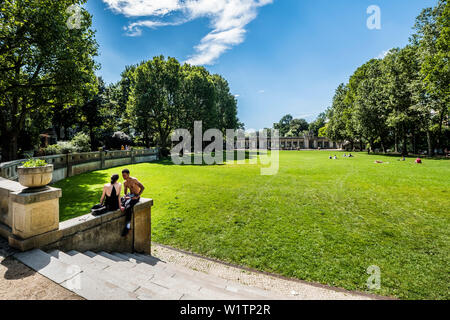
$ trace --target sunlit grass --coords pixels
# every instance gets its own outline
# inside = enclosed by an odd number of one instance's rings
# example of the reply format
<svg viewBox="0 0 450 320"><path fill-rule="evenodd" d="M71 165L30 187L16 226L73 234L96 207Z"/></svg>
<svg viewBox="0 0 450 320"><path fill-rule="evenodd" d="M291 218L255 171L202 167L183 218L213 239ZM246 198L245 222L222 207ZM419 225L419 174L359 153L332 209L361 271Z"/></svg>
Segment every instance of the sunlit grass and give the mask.
<svg viewBox="0 0 450 320"><path fill-rule="evenodd" d="M423 165L415 165L412 158L402 163L395 158L357 153L355 158L344 158L338 153L339 160L328 160L329 151L281 152L279 174L274 176L261 176L259 165L176 166L167 161L127 166L146 187L144 196L155 199L152 214L152 235L154 241L234 263L305 280L319 282L352 290L367 291L367 268L372 265L381 267L381 289L369 292L403 298L448 299L450 278L449 252L450 192L450 162L445 160L425 160ZM91 206L99 201L102 187L112 173L120 173L122 167L75 176L55 185L63 189L61 204L61 221L89 212ZM374 164L375 159L389 163Z"/></svg>

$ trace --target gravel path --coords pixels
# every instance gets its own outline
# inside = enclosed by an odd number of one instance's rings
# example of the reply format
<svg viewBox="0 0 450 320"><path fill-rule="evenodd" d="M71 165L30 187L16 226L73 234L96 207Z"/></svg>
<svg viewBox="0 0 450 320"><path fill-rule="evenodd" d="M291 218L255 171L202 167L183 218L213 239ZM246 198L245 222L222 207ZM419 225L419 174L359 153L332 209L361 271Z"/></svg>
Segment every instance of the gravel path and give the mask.
<svg viewBox="0 0 450 320"><path fill-rule="evenodd" d="M243 269L218 262L158 244L152 242L152 255L164 261L184 266L194 270L217 276L227 280L239 282L239 283L264 289L286 297L286 300L294 299L295 300L362 300L381 299L383 298L366 294L350 292L342 289L333 288L317 284L309 283L302 281L291 280L266 274Z"/></svg>

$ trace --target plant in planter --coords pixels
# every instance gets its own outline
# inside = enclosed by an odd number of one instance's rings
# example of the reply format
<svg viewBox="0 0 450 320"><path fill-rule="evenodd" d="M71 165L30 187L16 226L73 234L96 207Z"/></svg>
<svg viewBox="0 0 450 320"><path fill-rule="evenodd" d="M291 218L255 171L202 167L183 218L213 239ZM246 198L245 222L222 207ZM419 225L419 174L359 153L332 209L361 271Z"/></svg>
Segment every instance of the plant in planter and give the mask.
<svg viewBox="0 0 450 320"><path fill-rule="evenodd" d="M53 165L47 164L45 160L39 159L30 159L23 163L18 169L19 183L24 186L30 188L36 188L43 187L47 185L52 181L53 169Z"/></svg>

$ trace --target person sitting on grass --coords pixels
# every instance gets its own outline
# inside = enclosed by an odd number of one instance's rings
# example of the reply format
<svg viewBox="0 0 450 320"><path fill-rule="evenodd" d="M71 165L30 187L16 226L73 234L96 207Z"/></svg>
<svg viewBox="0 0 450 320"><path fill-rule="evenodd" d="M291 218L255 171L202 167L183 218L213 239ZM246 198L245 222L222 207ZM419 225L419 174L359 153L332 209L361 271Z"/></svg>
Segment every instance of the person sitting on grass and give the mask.
<svg viewBox="0 0 450 320"><path fill-rule="evenodd" d="M122 232L122 236L127 236L131 227L131 219L133 211L134 206L139 202L141 194L142 194L145 188L136 178L130 176L130 172L127 168L122 171L122 176L125 181L124 184L124 192L125 196L122 199L122 201L126 215L126 224ZM130 193L127 191L130 190Z"/></svg>
<svg viewBox="0 0 450 320"><path fill-rule="evenodd" d="M350 158L354 157L351 153L347 156Z"/></svg>
<svg viewBox="0 0 450 320"><path fill-rule="evenodd" d="M422 164L422 162L421 158L417 158L415 161L416 164Z"/></svg>
<svg viewBox="0 0 450 320"><path fill-rule="evenodd" d="M337 156L335 154L333 158L335 160L337 160Z"/></svg>

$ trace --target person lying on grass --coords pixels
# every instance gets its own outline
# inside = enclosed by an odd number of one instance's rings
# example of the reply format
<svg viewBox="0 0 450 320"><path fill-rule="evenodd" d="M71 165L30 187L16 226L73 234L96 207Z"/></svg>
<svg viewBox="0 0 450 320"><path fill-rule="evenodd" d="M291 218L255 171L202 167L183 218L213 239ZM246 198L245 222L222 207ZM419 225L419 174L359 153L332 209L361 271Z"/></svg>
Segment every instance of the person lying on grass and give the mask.
<svg viewBox="0 0 450 320"><path fill-rule="evenodd" d="M122 176L125 181L124 184L124 195L125 195L122 199L122 203L125 209L126 217L126 223L124 228L122 232L122 236L127 236L132 225L130 224L134 206L139 202L141 194L142 194L145 188L136 178L130 176L130 172L127 168L122 171ZM130 193L127 191L130 190Z"/></svg>

